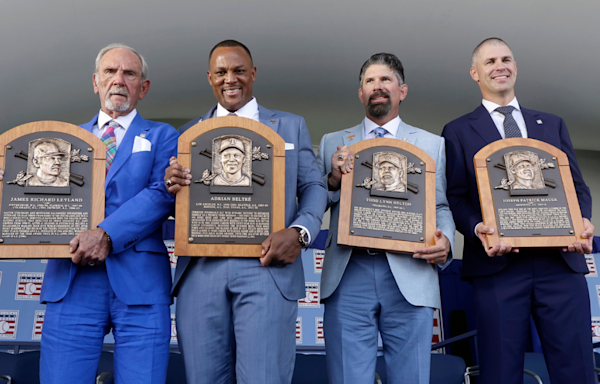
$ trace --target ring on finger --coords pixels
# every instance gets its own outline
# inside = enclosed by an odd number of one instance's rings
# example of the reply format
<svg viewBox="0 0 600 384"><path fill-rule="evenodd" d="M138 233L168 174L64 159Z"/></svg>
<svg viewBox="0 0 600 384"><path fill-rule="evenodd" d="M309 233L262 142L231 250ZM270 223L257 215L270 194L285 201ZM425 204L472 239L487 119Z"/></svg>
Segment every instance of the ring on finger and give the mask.
<svg viewBox="0 0 600 384"><path fill-rule="evenodd" d="M338 160L343 160L344 158L345 157L341 154L338 155Z"/></svg>
<svg viewBox="0 0 600 384"><path fill-rule="evenodd" d="M165 181L166 186L168 187L172 186L172 183L170 179L169 179Z"/></svg>

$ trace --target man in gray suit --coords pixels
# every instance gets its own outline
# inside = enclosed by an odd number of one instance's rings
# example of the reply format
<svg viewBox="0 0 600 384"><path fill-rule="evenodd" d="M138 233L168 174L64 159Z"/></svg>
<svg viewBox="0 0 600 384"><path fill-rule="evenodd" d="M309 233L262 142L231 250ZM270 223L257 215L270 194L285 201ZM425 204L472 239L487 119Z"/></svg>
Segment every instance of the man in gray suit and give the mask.
<svg viewBox="0 0 600 384"><path fill-rule="evenodd" d="M352 128L327 134L323 137L319 148L318 161L322 176L328 187L328 206L331 210L330 230L326 245L321 284L321 295L325 302L324 329L327 363L330 383L373 383L377 354L378 330L382 338L387 369L388 383L429 383L430 351L433 326L433 308L440 308L440 296L436 265L444 267L451 261L449 255L454 242L455 227L446 197L445 160L445 146L442 138L404 123L399 116L399 104L407 95L402 64L396 56L385 52L373 56L363 64L360 74L359 98L365 107L366 117L362 123ZM437 229L435 233L435 245L419 249L412 255L346 247L337 245L339 206L341 178L353 168L353 156L348 147L362 140L375 137L397 138L418 146L436 161L436 181Z"/></svg>
<svg viewBox="0 0 600 384"><path fill-rule="evenodd" d="M258 104L252 93L252 86L257 74L248 48L238 41L226 40L217 44L210 53L207 76L218 103L202 116L192 120L180 128L181 133L200 122L212 118L233 114L258 121L272 129L285 140L285 229L272 233L263 243L262 257L179 257L173 285L173 294L177 296L177 328L180 348L183 354L188 383L223 384L243 383L282 384L291 383L295 361L295 327L297 315L297 301L305 296L305 290L302 260L299 256L302 248L309 246L319 232L327 198L327 193L318 168L309 133L303 118L287 112L269 110ZM176 158L171 158L171 165L165 171L165 183L172 194L191 182L190 170L179 165ZM234 148L241 151L243 147L233 141Z"/></svg>

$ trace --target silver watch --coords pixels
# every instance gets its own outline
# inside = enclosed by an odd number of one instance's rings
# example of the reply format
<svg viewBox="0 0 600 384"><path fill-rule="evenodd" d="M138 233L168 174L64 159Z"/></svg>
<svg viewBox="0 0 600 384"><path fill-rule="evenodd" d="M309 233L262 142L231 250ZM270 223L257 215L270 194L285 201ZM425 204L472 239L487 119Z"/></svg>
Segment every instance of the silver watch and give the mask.
<svg viewBox="0 0 600 384"><path fill-rule="evenodd" d="M303 248L307 248L309 245L309 240L308 231L305 229L298 227L291 227L294 228L299 234L299 242Z"/></svg>

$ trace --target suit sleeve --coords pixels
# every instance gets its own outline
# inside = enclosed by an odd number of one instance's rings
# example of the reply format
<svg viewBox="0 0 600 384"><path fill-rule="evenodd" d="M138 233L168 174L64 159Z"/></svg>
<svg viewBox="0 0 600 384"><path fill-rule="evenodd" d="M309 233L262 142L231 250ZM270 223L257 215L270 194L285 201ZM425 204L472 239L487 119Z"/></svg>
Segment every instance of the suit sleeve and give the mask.
<svg viewBox="0 0 600 384"><path fill-rule="evenodd" d="M157 231L173 210L175 197L169 193L164 184L164 170L169 166L169 157L177 155L177 144L179 133L166 123L152 129L156 129L152 143L156 148L148 184L132 198L125 202L107 217L99 226L105 230L111 238L113 246L112 253L119 253Z"/></svg>
<svg viewBox="0 0 600 384"><path fill-rule="evenodd" d="M450 125L446 125L442 133L446 146L446 170L447 188L446 193L450 208L454 218L457 228L464 236L466 241L479 242L479 239L475 235L474 230L475 226L483 220L478 199L474 204L469 193L469 183L467 170L474 167L473 163L473 159L467 159L461 142L454 129Z"/></svg>
<svg viewBox="0 0 600 384"><path fill-rule="evenodd" d="M437 228L441 229L443 233L449 241L451 246L451 251L446 262L446 263L439 265L443 270L451 262L454 251L455 230L456 230L451 210L450 209L446 194L447 185L446 176L446 166L445 143L444 138L441 138L440 143L436 166L436 218Z"/></svg>
<svg viewBox="0 0 600 384"><path fill-rule="evenodd" d="M592 203L591 194L589 188L585 183L576 158L574 152L569 133L563 118L560 119L559 132L561 145L561 149L565 152L568 158L570 169L582 215L584 218L591 219L592 209Z"/></svg>
<svg viewBox="0 0 600 384"><path fill-rule="evenodd" d="M320 230L323 216L326 208L327 196L327 190L321 176L313 148L311 139L304 119L300 117L298 133L298 156L297 189L298 213L291 226L298 225L305 227L310 233L312 242L316 238Z"/></svg>

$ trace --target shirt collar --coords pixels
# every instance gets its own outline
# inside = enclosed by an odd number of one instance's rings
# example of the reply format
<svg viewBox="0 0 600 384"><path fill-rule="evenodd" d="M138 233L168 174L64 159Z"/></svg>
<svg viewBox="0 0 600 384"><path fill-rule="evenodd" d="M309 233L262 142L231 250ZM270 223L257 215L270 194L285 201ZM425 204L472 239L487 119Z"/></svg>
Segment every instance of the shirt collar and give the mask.
<svg viewBox="0 0 600 384"><path fill-rule="evenodd" d="M490 114L495 111L498 107L502 106L491 101L483 99L482 104ZM508 103L509 106L513 106L517 111L520 111L520 107L518 102L516 96L515 96L512 101Z"/></svg>
<svg viewBox="0 0 600 384"><path fill-rule="evenodd" d="M102 131L105 125L106 124L113 120L117 122L123 129L127 130L130 125L135 117L136 117L137 113L136 108L128 114L124 116L120 116L114 119L103 111L101 109L98 115L98 120L97 124L99 129Z"/></svg>
<svg viewBox="0 0 600 384"><path fill-rule="evenodd" d="M396 138L399 125L402 120L399 116L397 116L385 124L381 127L386 129L390 134ZM365 116L363 126L364 124L364 138L375 129L380 126L378 125L367 117Z"/></svg>
<svg viewBox="0 0 600 384"><path fill-rule="evenodd" d="M236 111L234 113L238 116L251 119L254 119L258 112L258 104L256 98L253 97L249 102L242 107ZM216 111L216 117L228 116L231 112L226 109L219 103L218 103Z"/></svg>

